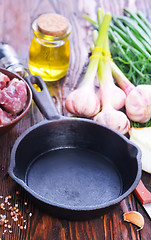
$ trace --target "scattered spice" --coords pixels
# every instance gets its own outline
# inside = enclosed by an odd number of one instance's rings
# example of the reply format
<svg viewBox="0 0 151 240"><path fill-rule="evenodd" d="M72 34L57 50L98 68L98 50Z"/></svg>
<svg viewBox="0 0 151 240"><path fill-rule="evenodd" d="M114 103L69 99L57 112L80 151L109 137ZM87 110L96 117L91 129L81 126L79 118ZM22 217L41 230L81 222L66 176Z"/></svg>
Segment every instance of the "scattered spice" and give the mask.
<svg viewBox="0 0 151 240"><path fill-rule="evenodd" d="M0 207L1 211L0 216L0 227L4 228L3 229L3 233L2 231L3 236L6 232L8 235L8 233L12 234L13 232L13 224L19 223L18 222L19 220L20 224L17 224L18 228L22 230L25 229L27 229L27 221L24 217L22 213L19 208L19 204L17 203L16 203L13 205L10 200L13 198L11 197L13 196L9 195L5 197L4 196L0 196ZM25 211L26 216L32 217L32 214L29 209L26 208ZM16 195L19 195L19 191L16 191ZM24 205L27 206L27 202L25 202ZM0 239L1 240L2 240L1 236ZM3 214L4 213L6 214Z"/></svg>
<svg viewBox="0 0 151 240"><path fill-rule="evenodd" d="M17 217L13 217L13 221L16 221L14 222L18 221L18 218Z"/></svg>
<svg viewBox="0 0 151 240"><path fill-rule="evenodd" d="M125 221L130 222L134 224L139 227L138 231L139 230L143 229L144 225L144 218L139 212L135 211L129 211L131 212L127 212L123 214L124 220Z"/></svg>
<svg viewBox="0 0 151 240"><path fill-rule="evenodd" d="M4 205L6 204L2 203L0 205L1 208L4 208Z"/></svg>
<svg viewBox="0 0 151 240"><path fill-rule="evenodd" d="M4 225L4 219L0 219L0 225Z"/></svg>

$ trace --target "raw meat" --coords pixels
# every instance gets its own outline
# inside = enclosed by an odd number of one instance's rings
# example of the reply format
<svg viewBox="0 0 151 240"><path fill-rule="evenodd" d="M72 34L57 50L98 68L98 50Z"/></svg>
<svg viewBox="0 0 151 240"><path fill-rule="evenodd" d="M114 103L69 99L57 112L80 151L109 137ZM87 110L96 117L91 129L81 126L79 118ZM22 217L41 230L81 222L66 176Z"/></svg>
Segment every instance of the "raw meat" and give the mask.
<svg viewBox="0 0 151 240"><path fill-rule="evenodd" d="M0 88L1 90L6 87L8 82L10 81L9 77L4 74L0 72Z"/></svg>
<svg viewBox="0 0 151 240"><path fill-rule="evenodd" d="M4 111L0 108L0 126L3 125L10 123L12 119L11 118L8 113Z"/></svg>
<svg viewBox="0 0 151 240"><path fill-rule="evenodd" d="M18 80L16 77L9 82L8 87L6 87L1 90L0 91L0 104L3 108L5 110L9 113L15 115L21 112L25 106L27 99L27 90L26 85L22 80Z"/></svg>

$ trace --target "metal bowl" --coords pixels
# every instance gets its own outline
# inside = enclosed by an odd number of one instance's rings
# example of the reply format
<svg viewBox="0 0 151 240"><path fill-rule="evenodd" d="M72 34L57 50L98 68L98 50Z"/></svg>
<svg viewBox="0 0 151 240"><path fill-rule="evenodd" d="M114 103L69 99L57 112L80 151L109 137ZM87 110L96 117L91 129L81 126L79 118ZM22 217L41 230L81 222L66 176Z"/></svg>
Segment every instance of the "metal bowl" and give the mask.
<svg viewBox="0 0 151 240"><path fill-rule="evenodd" d="M24 109L15 119L11 121L12 122L4 125L1 125L0 127L0 136L5 133L7 132L19 122L25 115L29 109L31 105L32 99L32 93L30 88L23 78L16 74L5 69L1 68L0 67L0 72L8 76L10 79L17 78L25 82L27 89L27 100L26 105Z"/></svg>

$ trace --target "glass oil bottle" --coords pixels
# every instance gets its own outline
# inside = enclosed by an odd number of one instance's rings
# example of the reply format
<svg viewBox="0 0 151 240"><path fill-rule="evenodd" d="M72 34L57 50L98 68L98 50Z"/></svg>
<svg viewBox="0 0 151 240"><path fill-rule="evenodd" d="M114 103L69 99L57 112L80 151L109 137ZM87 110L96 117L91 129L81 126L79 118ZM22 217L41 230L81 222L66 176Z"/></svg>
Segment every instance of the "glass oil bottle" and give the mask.
<svg viewBox="0 0 151 240"><path fill-rule="evenodd" d="M69 68L70 52L70 46L68 38L71 32L71 26L66 18L58 14L43 14L41 19L35 20L32 25L32 29L34 34L34 36L31 42L29 53L29 69L31 74L35 74L41 76L44 81L55 81L60 79L65 76ZM66 25L63 26L62 17L63 17L63 20L66 20ZM59 30L61 25L63 30Z"/></svg>

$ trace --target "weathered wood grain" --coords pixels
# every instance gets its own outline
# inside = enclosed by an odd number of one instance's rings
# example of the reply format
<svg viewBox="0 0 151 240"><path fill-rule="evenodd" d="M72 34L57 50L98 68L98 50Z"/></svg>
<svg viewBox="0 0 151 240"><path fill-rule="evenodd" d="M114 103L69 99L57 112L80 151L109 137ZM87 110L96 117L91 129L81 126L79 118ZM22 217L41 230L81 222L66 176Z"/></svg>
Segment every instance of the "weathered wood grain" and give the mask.
<svg viewBox="0 0 151 240"><path fill-rule="evenodd" d="M151 223L146 213L132 194L112 209L109 209L107 214L103 214L98 218L86 221L76 221L78 222L57 219L39 209L29 197L26 192L10 179L7 173L11 150L16 138L23 132L32 125L44 119L33 102L31 109L23 119L8 133L0 137L0 196L5 197L11 195L12 197L11 202L14 207L17 202L22 217L16 222L12 221L9 211L0 208L0 214L6 214L12 229L12 233L8 233L8 227L0 226L0 239L7 240L7 239L16 240L129 240L147 240L151 239ZM13 46L17 52L21 62L26 66L28 62L28 52L32 36L31 25L34 19L38 17L41 13L54 12L65 15L69 20L72 26L72 33L70 37L71 51L70 67L66 77L55 83L50 83L48 87L55 100L56 105L60 114L69 115L64 108L64 100L69 92L78 86L85 71L88 61L89 46L92 41L91 34L91 27L82 17L85 12L95 19L97 7L102 6L106 11L110 11L114 14L123 14L123 7L129 7L132 11L138 9L143 11L146 16L151 20L150 12L151 10L151 0L140 0L104 0L93 0L89 1L85 0L79 0L75 1L69 0L17 0L13 1L9 0L0 0L0 40ZM129 223L123 221L123 213L130 210L137 210L145 217L145 225L143 230L137 232L137 227ZM151 178L149 174L143 173L142 179L151 192ZM20 229L19 225L23 225L23 219L27 229ZM30 218L29 213L33 213ZM3 202L0 198L0 203ZM7 229L6 233L3 232Z"/></svg>

